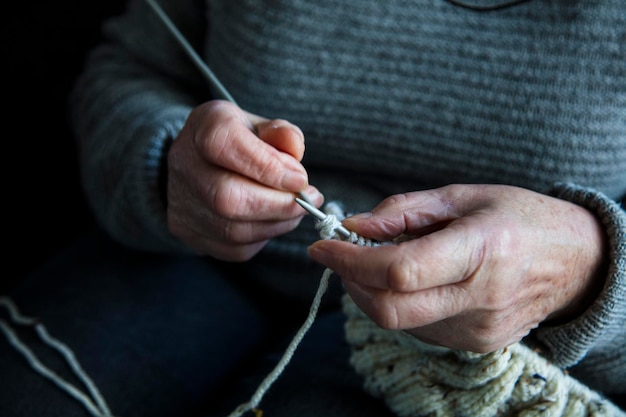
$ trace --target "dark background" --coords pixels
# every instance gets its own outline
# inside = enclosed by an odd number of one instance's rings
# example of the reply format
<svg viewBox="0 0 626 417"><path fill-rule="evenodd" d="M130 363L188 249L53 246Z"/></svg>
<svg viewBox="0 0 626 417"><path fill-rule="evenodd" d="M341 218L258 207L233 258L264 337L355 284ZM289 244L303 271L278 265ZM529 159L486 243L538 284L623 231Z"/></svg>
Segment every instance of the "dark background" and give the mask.
<svg viewBox="0 0 626 417"><path fill-rule="evenodd" d="M83 66L86 53L101 40L102 21L123 11L125 0L52 2L35 0L10 4L3 17L1 44L3 93L3 147L3 180L1 189L3 212L2 238L6 263L0 279L0 293L4 292L18 280L40 266L94 224L84 198L79 180L75 144L68 124L67 111L67 95Z"/></svg>

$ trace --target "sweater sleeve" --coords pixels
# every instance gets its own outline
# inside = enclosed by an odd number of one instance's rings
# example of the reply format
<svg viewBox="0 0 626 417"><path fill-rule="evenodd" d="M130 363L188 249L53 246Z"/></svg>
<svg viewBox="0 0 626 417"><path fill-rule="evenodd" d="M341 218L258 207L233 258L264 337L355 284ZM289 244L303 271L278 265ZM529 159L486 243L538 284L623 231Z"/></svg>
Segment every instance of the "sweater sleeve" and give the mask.
<svg viewBox="0 0 626 417"><path fill-rule="evenodd" d="M583 206L595 214L604 226L609 244L609 267L604 286L597 298L583 314L572 321L555 327L543 326L536 330L535 338L547 349L546 353L555 364L561 367L574 367L571 371L582 379L595 386L602 386L608 392L623 393L625 388L622 382L626 380L626 213L620 205L599 191L568 183L557 183L550 194Z"/></svg>
<svg viewBox="0 0 626 417"><path fill-rule="evenodd" d="M180 130L191 110L203 95L202 102L208 98L208 89L197 69L155 13L144 0L131 0L124 14L104 23L103 30L103 42L90 53L69 97L69 117L77 143L81 179L86 198L99 225L113 238L126 246L149 251L186 251L183 245L169 234L166 225L166 207L162 185L168 147ZM198 44L207 31L206 14L197 12L204 9L204 2L195 0L160 0L161 5L177 27L184 28L184 36Z"/></svg>

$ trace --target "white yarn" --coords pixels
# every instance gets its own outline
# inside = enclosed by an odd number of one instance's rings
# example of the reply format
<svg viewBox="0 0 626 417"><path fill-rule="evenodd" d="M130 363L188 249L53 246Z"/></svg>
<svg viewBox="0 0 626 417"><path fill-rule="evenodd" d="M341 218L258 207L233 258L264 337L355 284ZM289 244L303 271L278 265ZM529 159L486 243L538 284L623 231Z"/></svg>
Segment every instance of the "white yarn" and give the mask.
<svg viewBox="0 0 626 417"><path fill-rule="evenodd" d="M228 417L238 417L248 411L255 411L263 397L272 385L282 373L294 354L296 349L315 320L322 298L328 287L328 283L333 271L327 268L323 274L308 315L305 321L290 343L279 362L273 370L262 382L249 401L238 406Z"/></svg>
<svg viewBox="0 0 626 417"><path fill-rule="evenodd" d="M19 338L16 333L5 320L0 319L0 328L10 343L18 352L22 354L31 367L38 373L52 382L83 405L93 417L113 417L106 402L93 382L82 368L70 348L56 339L50 336L43 324L33 318L22 315L11 299L0 295L0 304L8 310L11 320L15 324L34 328L41 341L56 350L62 355L74 373L88 390L89 395L84 393L43 364L37 357Z"/></svg>
<svg viewBox="0 0 626 417"><path fill-rule="evenodd" d="M23 355L31 367L37 372L52 382L83 405L93 417L113 417L106 402L93 382L82 368L70 348L49 335L43 324L35 319L21 315L14 303L7 297L1 296L0 302L8 311L12 321L16 324L35 328L36 332L44 343L58 351L65 359L72 370L87 388L91 398L43 364L37 357L19 338L8 323L0 318L0 328L14 348ZM228 417L239 417L249 410L259 414L257 407L266 393L282 373L292 358L298 346L314 322L333 271L327 268L321 277L319 286L306 319L290 343L276 366L261 383L249 401L239 405Z"/></svg>
<svg viewBox="0 0 626 417"><path fill-rule="evenodd" d="M324 211L328 214L326 218L317 222L315 227L320 233L321 238L326 240L333 239L351 242L361 246L379 246L388 243L382 243L371 239L365 238L351 231L349 237L345 237L335 231L341 224L341 220L348 216L337 202L332 201L325 204Z"/></svg>
<svg viewBox="0 0 626 417"><path fill-rule="evenodd" d="M310 308L309 314L304 323L294 337L277 365L274 369L262 382L249 401L238 406L228 417L239 417L249 410L261 414L257 407L265 394L284 370L304 336L310 328L314 321L320 306L323 294L326 292L329 280L333 272L330 268L326 268L323 273L317 292ZM338 203L331 202L326 205L325 209L327 216L325 219L316 223L316 227L323 239L337 239L346 240L364 246L376 246L380 243L362 237L351 231L350 237L346 238L336 232L337 227L341 224L339 219L345 218L345 214Z"/></svg>

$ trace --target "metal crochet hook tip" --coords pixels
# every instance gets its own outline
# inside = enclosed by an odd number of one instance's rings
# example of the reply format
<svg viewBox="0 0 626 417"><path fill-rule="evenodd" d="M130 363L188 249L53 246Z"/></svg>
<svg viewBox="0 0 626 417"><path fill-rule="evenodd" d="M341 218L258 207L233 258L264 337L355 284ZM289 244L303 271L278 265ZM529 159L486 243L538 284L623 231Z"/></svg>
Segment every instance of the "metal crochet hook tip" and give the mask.
<svg viewBox="0 0 626 417"><path fill-rule="evenodd" d="M328 215L323 212L308 202L307 202L300 198L295 198L295 201L310 214L314 217L319 221L324 221ZM339 226L334 230L340 234L344 237L348 238L351 236L351 232L343 226Z"/></svg>
<svg viewBox="0 0 626 417"><path fill-rule="evenodd" d="M303 192L299 192L297 193L299 197L299 198L307 203L312 206L313 206L313 203L307 195Z"/></svg>

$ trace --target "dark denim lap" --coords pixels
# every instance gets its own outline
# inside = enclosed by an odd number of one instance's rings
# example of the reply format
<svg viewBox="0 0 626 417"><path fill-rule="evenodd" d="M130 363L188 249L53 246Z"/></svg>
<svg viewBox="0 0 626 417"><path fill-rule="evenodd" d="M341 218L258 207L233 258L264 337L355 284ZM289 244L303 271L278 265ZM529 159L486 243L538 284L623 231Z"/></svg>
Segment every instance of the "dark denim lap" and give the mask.
<svg viewBox="0 0 626 417"><path fill-rule="evenodd" d="M19 285L10 295L24 315L39 318L53 336L70 347L117 417L206 417L225 417L239 404L248 400L259 384L278 362L291 338L291 333L282 333L289 324L299 326L306 318L306 311L289 311L291 306L255 288L240 285L246 279L241 274L267 273L257 266L252 270L208 261L198 257L143 254L120 247L99 232L85 237ZM292 360L260 404L265 416L277 417L290 416L392 416L383 404L364 393L361 380L349 366L349 348L345 342L343 329L344 317L340 312L326 312L320 315L298 348ZM34 371L17 351L0 334L0 416L81 417L90 415L81 404ZM31 329L12 325L47 366L85 391L57 352L42 344ZM0 319L9 320L4 308L0 308Z"/></svg>
<svg viewBox="0 0 626 417"><path fill-rule="evenodd" d="M24 282L9 295L24 315L39 318L51 335L68 345L107 401L114 415L121 417L197 415L212 393L257 353L269 331L267 319L249 299L227 280L222 269L198 257L141 254L119 247L97 232L85 237ZM0 334L0 416L61 416L68 417L89 415L81 405L46 379L34 372L19 353L9 345L4 335ZM30 329L12 325L45 364L75 384L73 375L58 354L41 343ZM0 308L0 319L9 320L5 308Z"/></svg>
<svg viewBox="0 0 626 417"><path fill-rule="evenodd" d="M340 311L319 316L302 341L288 365L263 398L258 408L268 417L344 417L348 416L371 417L389 417L393 416L381 400L374 399L363 391L361 378L353 371L349 364L350 349L345 341L344 330L345 317ZM239 379L235 386L229 387L229 394L217 409L211 410L206 417L226 417L239 405L247 402L263 380L279 361L287 345L291 340L291 336L277 344L270 354L266 355L251 368L245 377ZM246 416L254 415L247 412Z"/></svg>

